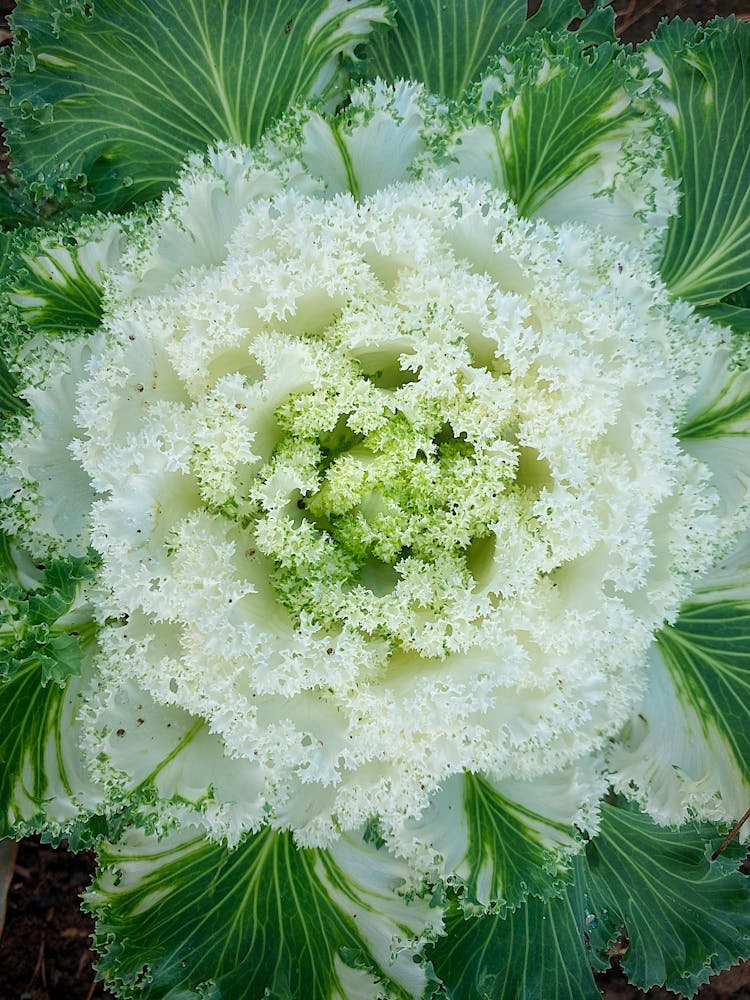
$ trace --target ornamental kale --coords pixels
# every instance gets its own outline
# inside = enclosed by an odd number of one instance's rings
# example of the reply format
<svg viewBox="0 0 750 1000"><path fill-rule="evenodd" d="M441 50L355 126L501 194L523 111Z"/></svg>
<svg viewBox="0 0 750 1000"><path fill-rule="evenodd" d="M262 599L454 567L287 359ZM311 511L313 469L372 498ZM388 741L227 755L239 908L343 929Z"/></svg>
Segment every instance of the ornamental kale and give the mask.
<svg viewBox="0 0 750 1000"><path fill-rule="evenodd" d="M711 974L750 952L750 887L737 870L738 846L708 858L750 803L750 26L733 20L665 25L636 53L614 41L611 10L600 2L585 16L575 0L548 0L532 19L518 0L438 2L171 0L25 0L17 10L3 105L14 173L4 189L0 498L0 835L35 833L97 848L100 869L84 903L96 916L100 975L121 998L410 998L595 1000L593 975L624 928L630 943L622 963L634 982L693 993Z"/></svg>

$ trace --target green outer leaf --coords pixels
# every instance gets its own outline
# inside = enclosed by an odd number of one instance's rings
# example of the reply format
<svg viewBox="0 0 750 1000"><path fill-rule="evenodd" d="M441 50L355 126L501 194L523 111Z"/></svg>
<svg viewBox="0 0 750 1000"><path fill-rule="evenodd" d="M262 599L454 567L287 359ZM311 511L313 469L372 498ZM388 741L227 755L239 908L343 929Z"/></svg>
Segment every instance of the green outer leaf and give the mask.
<svg viewBox="0 0 750 1000"><path fill-rule="evenodd" d="M595 1000L599 995L589 967L607 968L610 946L624 928L631 944L622 962L632 981L643 988L666 981L668 987L691 994L715 971L728 966L750 951L750 880L736 870L743 851L736 843L715 862L709 862L710 849L721 841L714 826L690 825L675 829L661 827L632 807L604 805L601 831L574 861L574 881L561 896L545 903L533 898L516 911L463 921L459 907L455 905L446 922L447 936L437 942L430 956L451 1000Z"/></svg>
<svg viewBox="0 0 750 1000"><path fill-rule="evenodd" d="M661 271L662 277L675 294L697 304L711 304L747 285L750 278L750 25L730 19L712 21L706 28L677 19L660 25L653 41L644 48L651 62L666 69L659 88L669 122L669 173L680 182L682 195L679 214L671 220Z"/></svg>
<svg viewBox="0 0 750 1000"><path fill-rule="evenodd" d="M680 440L701 439L714 439L728 436L744 438L748 433L747 422L750 417L750 386L745 369L736 369L727 373L727 379L716 397L708 400L708 405L693 416L679 430Z"/></svg>
<svg viewBox="0 0 750 1000"><path fill-rule="evenodd" d="M16 269L8 284L9 297L17 308L20 319L36 332L93 331L99 327L102 316L103 275L107 268L114 267L119 257L119 233L110 216L91 217L85 225L65 223L53 234L40 230L22 233L15 237Z"/></svg>
<svg viewBox="0 0 750 1000"><path fill-rule="evenodd" d="M3 280L11 273L15 257L14 257L12 236L7 233L0 233L0 280Z"/></svg>
<svg viewBox="0 0 750 1000"><path fill-rule="evenodd" d="M727 600L714 603L685 604L675 625L658 632L657 643L679 696L694 708L706 734L712 729L717 730L746 781L750 784L750 608L745 602Z"/></svg>
<svg viewBox="0 0 750 1000"><path fill-rule="evenodd" d="M102 954L97 969L121 997L185 999L200 996L208 999L257 1000L264 996L318 1000L350 996L341 978L349 976L346 966L388 975L368 942L367 922L372 920L388 954L391 934L411 938L410 907L387 889L381 897L372 894L327 851L296 849L290 835L267 830L247 838L232 852L188 831L157 841L132 830L119 845L102 845L99 851L100 870L85 903L98 917L95 946ZM361 844L367 864L376 870L389 857ZM391 982L388 995L406 1000L410 994ZM401 926L392 919L394 903L404 917Z"/></svg>
<svg viewBox="0 0 750 1000"><path fill-rule="evenodd" d="M486 110L487 124L492 128L502 165L504 183L510 196L523 214L533 214L587 170L615 150L641 125L641 112L633 99L640 67L636 58L612 45L603 45L585 52L574 35L536 40L515 54L513 85ZM596 215L597 205L595 201L591 207Z"/></svg>
<svg viewBox="0 0 750 1000"><path fill-rule="evenodd" d="M699 311L713 321L729 327L739 334L744 335L750 334L750 285L745 287L730 295L713 305L699 307Z"/></svg>
<svg viewBox="0 0 750 1000"><path fill-rule="evenodd" d="M611 0L595 0L587 14L580 7L573 13L574 7L570 0L546 0L539 9L526 23L522 37L543 29L552 32L562 31L571 27L571 22L583 18L582 22L575 30L577 37L589 44L596 44L607 41L615 41L616 36L614 31L615 13L611 5Z"/></svg>
<svg viewBox="0 0 750 1000"><path fill-rule="evenodd" d="M559 891L559 880L565 869L560 859L551 848L554 842L565 843L570 849L575 844L576 832L565 824L540 816L518 803L505 798L480 776L467 774L464 783L464 807L468 830L468 847L466 857L468 872L463 880L466 894L475 901L488 897L512 908L520 905L529 893L546 899ZM479 887L487 882L486 890Z"/></svg>
<svg viewBox="0 0 750 1000"><path fill-rule="evenodd" d="M0 227L7 228L17 227L22 224L30 225L40 222L39 218L28 199L27 193L13 174L6 170L0 173Z"/></svg>
<svg viewBox="0 0 750 1000"><path fill-rule="evenodd" d="M18 260L15 236L11 233L0 232L0 313L2 317L0 321L0 426L3 418L23 413L29 406L17 396L17 379L8 367L2 355L2 349L8 346L4 341L11 341L12 337L8 336L8 328L13 326L16 318L16 310L7 297L7 287L18 266Z"/></svg>
<svg viewBox="0 0 750 1000"><path fill-rule="evenodd" d="M461 97L469 85L484 71L499 48L515 46L530 34L542 28L553 31L565 29L574 20L585 15L577 0L547 0L535 16L527 20L527 0L461 0L455 3L446 3L441 0L400 0L395 30L376 37L368 48L368 75L392 81L402 78L424 82L429 90L454 99ZM604 12L603 5L597 4L591 15L593 26L592 40L598 40L606 32L605 23L613 24L613 14Z"/></svg>
<svg viewBox="0 0 750 1000"><path fill-rule="evenodd" d="M27 591L20 581L29 578L20 553L13 554L10 539L2 534L0 552L0 760L0 837L47 827L52 834L97 808L102 797L86 775L78 745L78 711L81 693L89 681L95 627L79 594L81 583L93 576L93 570L83 559L70 559L51 564L38 581L29 582Z"/></svg>
<svg viewBox="0 0 750 1000"><path fill-rule="evenodd" d="M707 841L720 842L714 827L690 825L674 829L657 826L643 814L629 808L616 808L604 805L601 832L587 848L586 894L589 906L597 918L588 927L592 947L604 956L610 941L618 936L622 925L631 945L621 962L632 983L645 989L656 983L689 996L714 973L735 963L750 952L750 880L736 870L744 851L736 845L714 863L710 862Z"/></svg>
<svg viewBox="0 0 750 1000"><path fill-rule="evenodd" d="M456 905L446 923L447 937L439 940L430 956L437 974L443 981L450 1000L593 1000L601 998L592 974L583 933L587 913L580 878L575 884L568 886L562 896L545 902L532 897L519 909L504 916L493 915L465 920ZM575 867L580 873L583 869L580 860Z"/></svg>
<svg viewBox="0 0 750 1000"><path fill-rule="evenodd" d="M163 0L157 6L144 0L56 0L28 0L11 16L17 44L11 57L5 115L14 166L36 195L58 194L67 182L88 183L95 193L95 205L113 210L154 197L174 180L185 155L221 139L254 145L268 124L301 95L333 96L339 58L365 39L374 22L387 20L387 3L359 0L343 4L330 0L258 2L251 0Z"/></svg>
<svg viewBox="0 0 750 1000"><path fill-rule="evenodd" d="M75 715L85 680L74 678L67 680L62 687L55 683L42 684L43 664L33 661L22 665L9 680L0 681L0 837L21 835L42 830L52 839L67 833L72 826L98 810L101 803L101 793L88 781L75 746L77 726Z"/></svg>
<svg viewBox="0 0 750 1000"><path fill-rule="evenodd" d="M44 762L49 741L58 742L61 736L60 723L65 691L55 684L41 686L41 665L30 663L14 673L12 679L0 683L0 836L12 836L19 820L31 818L42 811L50 783ZM69 794L73 791L64 772L60 776L63 789ZM24 776L24 770L27 763L31 763L31 776Z"/></svg>
<svg viewBox="0 0 750 1000"><path fill-rule="evenodd" d="M36 329L53 332L62 330L84 328L92 331L99 326L102 314L101 305L102 288L86 273L75 257L71 273L62 273L57 280L43 274L36 268L28 268L17 287L24 296L32 296L40 300L40 305L32 310L21 309L21 314L34 313L28 318Z"/></svg>
<svg viewBox="0 0 750 1000"><path fill-rule="evenodd" d="M28 409L28 405L17 396L17 380L0 355L0 416L10 416L23 413Z"/></svg>

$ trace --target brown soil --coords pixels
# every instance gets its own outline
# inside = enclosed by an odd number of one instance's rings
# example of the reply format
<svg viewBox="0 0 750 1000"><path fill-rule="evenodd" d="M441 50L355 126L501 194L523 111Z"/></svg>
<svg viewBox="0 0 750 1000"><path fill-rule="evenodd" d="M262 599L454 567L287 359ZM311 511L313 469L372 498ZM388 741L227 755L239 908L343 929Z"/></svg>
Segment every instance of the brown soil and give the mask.
<svg viewBox="0 0 750 1000"><path fill-rule="evenodd" d="M30 838L21 844L14 876L9 893L7 919L0 946L0 1000L106 1000L113 996L96 983L92 963L95 957L89 947L93 925L91 919L79 910L79 896L90 879L94 866L92 853L71 854L63 849L55 850ZM615 0L617 33L624 41L637 42L650 36L662 18L682 17L705 21L717 16L735 15L750 21L750 0ZM698 1000L750 1000L750 961L714 977L699 991ZM645 993L630 985L622 972L615 968L597 978L605 1000L674 1000L676 995L657 987ZM7 0L0 0L0 44L8 38L4 17L15 5ZM584 6L592 6L592 0L582 0Z"/></svg>
<svg viewBox="0 0 750 1000"><path fill-rule="evenodd" d="M73 854L64 849L54 850L47 845L40 845L36 839L27 839L21 843L9 895L5 929L0 944L0 1000L103 1000L112 996L94 981L93 955L89 948L93 925L90 918L80 912L79 896L90 880L94 867L94 857L88 852Z"/></svg>

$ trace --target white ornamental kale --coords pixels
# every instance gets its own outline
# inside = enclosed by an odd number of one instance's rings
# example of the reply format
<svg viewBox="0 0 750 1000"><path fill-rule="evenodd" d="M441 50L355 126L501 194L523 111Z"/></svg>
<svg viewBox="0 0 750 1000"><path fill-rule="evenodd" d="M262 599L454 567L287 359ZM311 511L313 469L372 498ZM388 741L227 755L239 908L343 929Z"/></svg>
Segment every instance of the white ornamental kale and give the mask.
<svg viewBox="0 0 750 1000"><path fill-rule="evenodd" d="M283 80L281 106L260 111L241 66L193 3L179 15L165 2L159 25L134 4L165 46L220 46L215 93L226 102L226 127L205 118L196 144L173 92L153 98L174 129L163 143L143 89L138 142L131 133L120 60L91 41L91 17L111 41L129 45L132 11L71 9L53 31L32 2L16 16L18 55L5 108L19 171L40 196L56 176L59 223L5 236L7 332L0 401L7 418L0 461L2 754L8 773L0 787L3 834L44 831L100 850L100 873L87 901L98 917L102 975L121 997L478 997L596 998L591 972L625 924L632 978L689 992L748 950L747 882L732 869L731 849L710 867L705 854L750 806L750 436L750 375L746 372L750 246L747 106L725 111L740 85L750 94L750 30L732 22L664 28L640 55L606 42L606 10L598 5L576 34L560 34L577 11L530 21L506 3L503 31L458 81L450 47L427 58L419 40L435 31L479 31L481 5L462 23L420 4L400 4L396 27L371 39L368 81L344 91L337 61L391 15L372 4L313 3L297 18L223 1L223 16L243 18L244 45L268 44L266 68L296 63L308 74ZM54 112L24 119L21 108L40 79ZM91 90L67 126L69 66ZM50 142L77 149L75 162L42 169ZM178 173L176 154L213 141ZM114 119L101 135L86 100ZM23 45L42 45L36 68L23 61Z"/></svg>

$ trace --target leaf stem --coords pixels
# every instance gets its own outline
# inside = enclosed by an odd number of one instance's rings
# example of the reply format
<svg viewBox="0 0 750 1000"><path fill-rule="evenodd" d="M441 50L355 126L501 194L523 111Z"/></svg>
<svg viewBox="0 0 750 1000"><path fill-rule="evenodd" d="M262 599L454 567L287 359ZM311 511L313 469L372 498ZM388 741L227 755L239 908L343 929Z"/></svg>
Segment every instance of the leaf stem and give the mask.
<svg viewBox="0 0 750 1000"><path fill-rule="evenodd" d="M728 834L720 846L711 856L711 861L716 860L720 854L724 852L724 851L739 832L744 823L750 819L750 808L749 808Z"/></svg>

